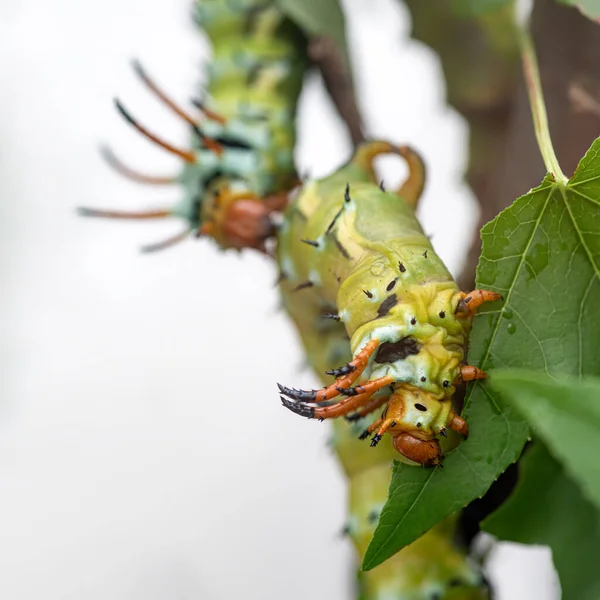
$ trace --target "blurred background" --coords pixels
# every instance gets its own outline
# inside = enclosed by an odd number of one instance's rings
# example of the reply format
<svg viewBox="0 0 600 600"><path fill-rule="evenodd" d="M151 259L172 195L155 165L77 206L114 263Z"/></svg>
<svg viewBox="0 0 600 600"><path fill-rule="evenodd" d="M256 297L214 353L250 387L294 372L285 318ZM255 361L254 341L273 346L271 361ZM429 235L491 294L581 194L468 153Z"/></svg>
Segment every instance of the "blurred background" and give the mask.
<svg viewBox="0 0 600 600"><path fill-rule="evenodd" d="M353 585L353 549L340 533L345 517L345 481L327 445L328 425L301 420L280 408L275 381L313 387L294 330L279 308L273 264L252 253L222 253L206 241L190 241L163 253L141 257L136 247L178 231L179 223L112 223L77 219L74 209L78 205L132 209L169 205L179 197L177 188L143 188L112 173L98 155L99 144L106 141L126 162L145 171L168 174L180 168L175 159L146 141L117 117L111 98L117 93L136 117L169 140L185 145L188 129L137 82L129 63L136 57L175 99L185 102L200 89L203 65L210 55L206 41L191 23L191 0L152 3L131 0L84 3L73 0L23 0L0 8L0 206L2 289L0 467L0 597L9 599L170 600L249 598L347 600ZM467 133L462 117L447 107L438 60L429 49L409 39L409 14L394 0L347 0L348 32L359 98L369 134L416 146L426 158L430 178L419 213L426 231L452 271L458 273L478 220L476 204L462 181ZM349 140L316 75L309 76L300 104L298 170L313 176L326 175L349 156ZM488 571L501 600L558 598L549 550L503 544L493 546ZM393 159L382 164L383 178L390 185L404 178L404 165Z"/></svg>

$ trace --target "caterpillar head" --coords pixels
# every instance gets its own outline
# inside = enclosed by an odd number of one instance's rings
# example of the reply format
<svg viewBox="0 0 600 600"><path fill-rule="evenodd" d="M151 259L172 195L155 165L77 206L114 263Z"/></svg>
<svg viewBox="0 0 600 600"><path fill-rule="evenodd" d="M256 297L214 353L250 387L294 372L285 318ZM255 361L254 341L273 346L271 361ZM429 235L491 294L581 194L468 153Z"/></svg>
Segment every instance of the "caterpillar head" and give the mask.
<svg viewBox="0 0 600 600"><path fill-rule="evenodd" d="M288 196L284 193L261 199L255 195L248 192L234 192L226 185L216 189L203 203L201 213L202 225L198 228L199 235L207 235L211 237L223 248L252 248L266 252L265 241L274 236L275 228L273 217L273 213L284 208Z"/></svg>
<svg viewBox="0 0 600 600"><path fill-rule="evenodd" d="M420 440L407 433L401 433L393 438L393 444L395 449L405 458L412 462L420 464L427 467L431 467L440 464L443 453L441 448L437 439L429 440Z"/></svg>
<svg viewBox="0 0 600 600"><path fill-rule="evenodd" d="M392 436L395 449L406 459L427 466L434 466L440 462L443 452L438 440L438 436L446 436L447 429L451 429L466 437L468 433L467 423L459 416L453 412L450 400L438 400L435 395L409 384L397 384L394 388L384 415L384 423L390 423L387 432Z"/></svg>

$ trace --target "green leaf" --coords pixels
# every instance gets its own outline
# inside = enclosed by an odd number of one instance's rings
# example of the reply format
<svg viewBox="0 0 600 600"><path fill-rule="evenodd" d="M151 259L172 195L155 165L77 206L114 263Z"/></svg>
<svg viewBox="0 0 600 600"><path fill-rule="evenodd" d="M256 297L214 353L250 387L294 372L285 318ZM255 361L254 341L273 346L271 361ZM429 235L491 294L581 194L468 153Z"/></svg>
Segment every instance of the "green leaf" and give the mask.
<svg viewBox="0 0 600 600"><path fill-rule="evenodd" d="M484 524L484 529L503 540L529 544L541 544L550 546L555 566L560 577L563 600L597 600L600 596L600 580L598 576L598 549L600 545L600 512L583 497L579 488L567 475L560 464L553 459L542 443L537 443L526 452L519 466L520 474L519 482L512 495Z"/></svg>
<svg viewBox="0 0 600 600"><path fill-rule="evenodd" d="M600 424L600 378L586 378L580 381L573 379L556 381L545 375L538 373L521 370L494 371L490 381L491 386L502 394L502 397L511 402L527 420L538 437L542 439L556 458L562 462L569 473L580 485L589 499L600 507Z"/></svg>
<svg viewBox="0 0 600 600"><path fill-rule="evenodd" d="M517 200L482 229L483 248L477 272L478 287L495 290L504 295L504 306L485 307L476 317L470 340L469 363L488 370L501 367L522 367L554 375L600 374L600 353L597 349L600 336L600 168L600 138L595 141L566 187L559 185L548 175L539 186ZM395 466L388 499L363 562L365 571L373 568L413 541L440 520L484 494L496 478L518 457L528 436L528 428L521 416L485 383L475 383L467 392L464 415L469 424L470 437L446 457L442 468L421 469L399 464Z"/></svg>
<svg viewBox="0 0 600 600"><path fill-rule="evenodd" d="M279 7L305 34L309 38L317 36L328 36L334 40L343 58L347 63L347 50L345 32L345 17L338 0L276 0Z"/></svg>
<svg viewBox="0 0 600 600"><path fill-rule="evenodd" d="M600 2L597 0L558 0L561 4L565 4L576 8L583 14L598 23L600 23Z"/></svg>

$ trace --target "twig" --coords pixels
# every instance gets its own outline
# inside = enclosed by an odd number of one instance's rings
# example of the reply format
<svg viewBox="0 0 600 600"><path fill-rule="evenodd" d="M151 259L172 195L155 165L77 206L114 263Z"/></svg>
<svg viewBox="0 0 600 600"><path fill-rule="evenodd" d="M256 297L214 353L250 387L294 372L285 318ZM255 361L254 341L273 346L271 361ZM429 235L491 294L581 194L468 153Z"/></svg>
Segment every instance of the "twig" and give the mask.
<svg viewBox="0 0 600 600"><path fill-rule="evenodd" d="M566 185L568 178L564 175L557 159L551 139L543 93L541 85L538 65L534 47L528 27L525 25L520 28L520 40L525 81L529 99L537 142L547 171L552 174L557 182Z"/></svg>

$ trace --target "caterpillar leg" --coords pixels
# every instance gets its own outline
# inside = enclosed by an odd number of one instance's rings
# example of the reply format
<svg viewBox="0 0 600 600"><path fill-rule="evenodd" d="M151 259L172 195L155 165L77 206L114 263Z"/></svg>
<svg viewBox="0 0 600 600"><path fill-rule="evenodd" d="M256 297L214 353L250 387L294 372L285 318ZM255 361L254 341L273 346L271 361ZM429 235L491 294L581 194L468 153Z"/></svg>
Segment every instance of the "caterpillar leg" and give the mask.
<svg viewBox="0 0 600 600"><path fill-rule="evenodd" d="M367 391L361 394L354 396L349 396L330 406L320 407L311 406L305 402L300 402L288 399L280 396L282 404L291 411L297 414L310 419L318 419L322 421L325 419L334 419L338 417L342 417L354 411L359 407L369 402L373 394L390 384L394 378L389 377L382 377L369 382L369 387Z"/></svg>
<svg viewBox="0 0 600 600"><path fill-rule="evenodd" d="M355 410L362 405L368 402L374 393L387 386L393 381L393 377L387 376L370 382L363 387L367 388L365 392L357 395L351 395L330 406L324 407L317 407L311 406L307 403L287 399L282 396L280 397L284 406L296 414L310 418L317 418L320 420L344 416Z"/></svg>
<svg viewBox="0 0 600 600"><path fill-rule="evenodd" d="M345 389L351 386L360 376L366 367L371 357L379 345L379 340L371 340L365 346L354 358L353 360L343 367L327 372L337 377L336 381L331 385L320 390L298 390L277 384L281 393L288 397L298 401L321 402L329 400L341 394L340 388Z"/></svg>
<svg viewBox="0 0 600 600"><path fill-rule="evenodd" d="M383 421L377 429L377 430L371 441L370 446L375 447L381 440L386 431L391 427L394 427L396 424L396 420L389 418Z"/></svg>
<svg viewBox="0 0 600 600"><path fill-rule="evenodd" d="M467 422L461 417L454 413L450 414L451 419L448 424L448 427L454 431L467 438L469 432Z"/></svg>
<svg viewBox="0 0 600 600"><path fill-rule="evenodd" d="M455 315L459 317L470 317L474 316L476 309L485 302L500 300L503 299L501 295L495 292L488 290L475 290L467 294L462 293L455 312Z"/></svg>
<svg viewBox="0 0 600 600"><path fill-rule="evenodd" d="M394 382L394 376L386 376L377 379L369 381L363 384L348 388L344 388L337 386L336 387L339 393L348 396L368 395L370 396L377 391Z"/></svg>
<svg viewBox="0 0 600 600"><path fill-rule="evenodd" d="M306 417L310 419L317 418L321 421L327 418L333 418L352 411L364 401L368 401L369 396L365 395L360 395L347 398L329 407L316 407L312 406L307 403L290 400L284 396L280 396L283 405L296 414Z"/></svg>
<svg viewBox="0 0 600 600"><path fill-rule="evenodd" d="M359 420L364 417L373 412L389 401L389 397L383 396L382 397L372 398L362 407L358 410L352 414L345 417L347 421L353 422Z"/></svg>
<svg viewBox="0 0 600 600"><path fill-rule="evenodd" d="M374 432L381 426L383 422L383 418L380 418L376 420L363 431L359 437L360 441L365 439Z"/></svg>
<svg viewBox="0 0 600 600"><path fill-rule="evenodd" d="M460 368L460 376L457 382L458 383L487 378L487 373L477 367L470 365L462 365Z"/></svg>

